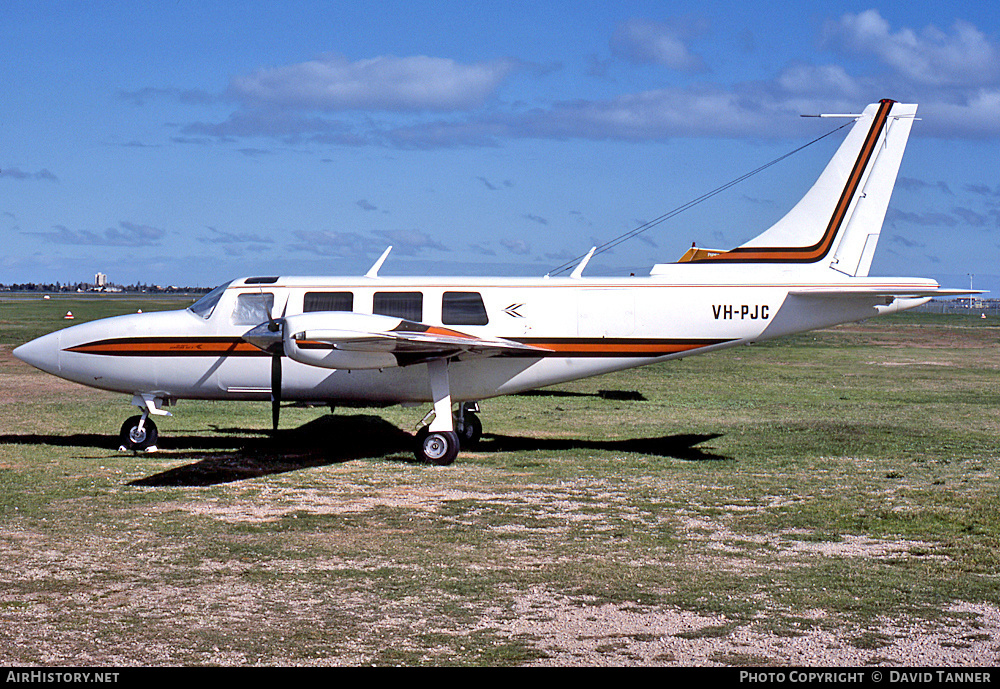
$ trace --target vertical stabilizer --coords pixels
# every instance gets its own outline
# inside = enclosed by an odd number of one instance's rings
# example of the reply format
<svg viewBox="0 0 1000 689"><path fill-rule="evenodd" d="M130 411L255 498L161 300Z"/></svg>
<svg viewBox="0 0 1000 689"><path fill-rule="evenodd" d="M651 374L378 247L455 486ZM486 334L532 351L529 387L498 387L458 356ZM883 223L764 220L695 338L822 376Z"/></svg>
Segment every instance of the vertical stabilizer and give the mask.
<svg viewBox="0 0 1000 689"><path fill-rule="evenodd" d="M904 151L917 108L916 104L894 104L887 120L881 140L867 174L854 201L854 205L845 221L830 267L848 275L860 277L868 275L875 249L883 224Z"/></svg>
<svg viewBox="0 0 1000 689"><path fill-rule="evenodd" d="M800 263L828 267L850 276L867 276L917 107L913 104L899 104L889 99L867 106L815 184L785 216L769 229L741 246L732 250L690 261L700 263Z"/></svg>

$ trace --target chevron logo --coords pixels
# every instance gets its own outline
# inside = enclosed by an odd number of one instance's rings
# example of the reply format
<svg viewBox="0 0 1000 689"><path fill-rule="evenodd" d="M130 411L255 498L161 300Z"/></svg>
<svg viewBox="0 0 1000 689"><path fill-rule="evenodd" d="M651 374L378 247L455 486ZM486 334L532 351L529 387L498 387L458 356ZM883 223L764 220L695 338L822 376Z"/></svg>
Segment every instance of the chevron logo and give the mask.
<svg viewBox="0 0 1000 689"><path fill-rule="evenodd" d="M510 305L503 310L506 314L512 317L517 318L524 318L523 314L519 313L518 309L522 308L525 305L522 303L516 303Z"/></svg>

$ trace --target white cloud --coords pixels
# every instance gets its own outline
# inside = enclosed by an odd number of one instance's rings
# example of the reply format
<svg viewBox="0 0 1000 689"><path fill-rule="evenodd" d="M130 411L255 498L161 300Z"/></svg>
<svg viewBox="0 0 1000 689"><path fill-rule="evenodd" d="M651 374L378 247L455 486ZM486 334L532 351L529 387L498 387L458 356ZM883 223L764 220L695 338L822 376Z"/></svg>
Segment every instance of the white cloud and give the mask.
<svg viewBox="0 0 1000 689"><path fill-rule="evenodd" d="M795 64L784 69L777 77L775 84L780 90L790 95L819 95L828 99L832 93L839 97L854 98L860 98L863 89L856 78L849 75L844 68L838 65L823 65Z"/></svg>
<svg viewBox="0 0 1000 689"><path fill-rule="evenodd" d="M24 233L38 236L57 244L93 246L138 247L157 246L167 233L163 230L151 226L122 221L117 228L108 228L101 232L90 230L73 230L61 225L53 227L50 232L34 232Z"/></svg>
<svg viewBox="0 0 1000 689"><path fill-rule="evenodd" d="M386 133L387 139L399 146L421 148L428 147L494 144L504 138L627 140L639 141L664 139L672 137L709 136L787 135L787 118L798 115L766 93L742 94L719 89L694 91L681 89L660 89L619 96L611 99L587 101L581 100L558 102L546 108L538 108L522 113L495 113L461 122L429 122L396 129Z"/></svg>
<svg viewBox="0 0 1000 689"><path fill-rule="evenodd" d="M530 254L530 244L520 239L502 238L499 243L503 247L513 254L522 256Z"/></svg>
<svg viewBox="0 0 1000 689"><path fill-rule="evenodd" d="M259 243L273 243L273 239L269 237L250 232L232 232L218 229L214 227L207 227L210 233L209 237L199 237L197 241L210 244L236 244Z"/></svg>
<svg viewBox="0 0 1000 689"><path fill-rule="evenodd" d="M700 30L676 22L672 25L643 19L634 18L623 22L615 31L609 43L613 53L634 62L661 65L680 72L693 73L706 71L704 60L699 56L691 52L684 40Z"/></svg>
<svg viewBox="0 0 1000 689"><path fill-rule="evenodd" d="M928 135L947 137L980 138L1000 136L1000 86L990 89L979 89L967 95L955 95L945 94L921 104L921 116Z"/></svg>
<svg viewBox="0 0 1000 689"><path fill-rule="evenodd" d="M297 241L287 247L288 249L313 255L342 257L347 258L365 258L384 250L384 246L369 237L364 236L355 232L347 232L316 230L297 230L292 233Z"/></svg>
<svg viewBox="0 0 1000 689"><path fill-rule="evenodd" d="M259 70L250 75L233 78L229 88L230 95L250 107L275 106L324 111L365 110L404 111L456 111L479 107L494 94L505 78L520 66L516 61L500 59L472 64L462 64L450 59L421 56L404 57L384 56L352 62L340 56L325 56L319 59L294 65Z"/></svg>
<svg viewBox="0 0 1000 689"><path fill-rule="evenodd" d="M27 172L17 168L3 167L0 171L0 178L9 178L19 180L41 180L57 182L58 178L48 170L44 168L36 172Z"/></svg>
<svg viewBox="0 0 1000 689"><path fill-rule="evenodd" d="M1000 50L984 34L971 24L960 20L955 22L949 33L930 25L918 33L907 27L892 33L888 22L874 9L854 15L845 13L838 21L828 21L824 33L825 42L830 47L854 53L873 55L912 83L933 86L982 86L995 83L1000 70Z"/></svg>
<svg viewBox="0 0 1000 689"><path fill-rule="evenodd" d="M966 22L956 22L948 33L930 26L919 33L905 27L894 31L876 10L831 19L823 30L823 44L837 51L877 58L874 69L860 75L852 63L809 62L808 56L783 67L770 78L755 81L675 86L621 94L599 99L569 98L529 107L524 101L489 103L510 73L534 69L529 63L503 59L464 65L445 58L383 56L353 62L330 56L299 64L262 70L232 80L229 93L243 104L221 123L190 123L179 131L197 143L253 137L277 138L290 144L302 142L347 146L385 145L390 147L424 149L466 146L496 146L508 139L576 139L644 141L683 137L784 137L794 130L799 115L826 112L858 112L867 104L885 97L919 103L924 135L958 138L982 138L1000 135L1000 51L981 31ZM670 24L633 18L616 28L611 49L627 59L666 65L674 69L691 71L705 67L689 49L686 42L705 29L693 21L671 20ZM373 112L406 114L374 119Z"/></svg>
<svg viewBox="0 0 1000 689"><path fill-rule="evenodd" d="M402 230L378 231L374 233L385 240L387 244L392 245L395 253L412 256L424 250L449 251L449 248L423 231L412 229L410 230Z"/></svg>

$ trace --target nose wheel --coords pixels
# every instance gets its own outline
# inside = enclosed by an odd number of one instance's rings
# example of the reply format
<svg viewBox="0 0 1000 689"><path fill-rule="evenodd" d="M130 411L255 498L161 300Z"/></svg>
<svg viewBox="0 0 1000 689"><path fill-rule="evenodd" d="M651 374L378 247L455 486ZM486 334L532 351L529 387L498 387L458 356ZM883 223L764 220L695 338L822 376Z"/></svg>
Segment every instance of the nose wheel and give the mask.
<svg viewBox="0 0 1000 689"><path fill-rule="evenodd" d="M157 396L150 393L137 393L132 400L132 405L142 410L142 414L127 419L121 427L119 436L120 442L119 451L146 451L151 452L157 450L156 443L158 436L158 430L150 415L167 416L172 415L162 407L171 406L174 402L171 398Z"/></svg>
<svg viewBox="0 0 1000 689"><path fill-rule="evenodd" d="M136 415L126 420L121 427L119 436L122 450L145 451L155 447L158 436L158 430L154 422L145 415Z"/></svg>

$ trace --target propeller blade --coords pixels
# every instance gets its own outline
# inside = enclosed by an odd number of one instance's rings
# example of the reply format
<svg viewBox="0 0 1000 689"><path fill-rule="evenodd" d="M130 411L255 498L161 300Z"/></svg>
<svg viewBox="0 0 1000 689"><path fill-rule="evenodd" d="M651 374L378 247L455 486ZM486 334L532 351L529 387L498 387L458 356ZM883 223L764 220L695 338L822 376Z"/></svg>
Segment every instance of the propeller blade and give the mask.
<svg viewBox="0 0 1000 689"><path fill-rule="evenodd" d="M282 364L280 355L274 355L271 359L271 380L272 426L273 430L277 430L280 412L281 394Z"/></svg>
<svg viewBox="0 0 1000 689"><path fill-rule="evenodd" d="M262 323L243 334L242 338L249 343L271 355L271 377L270 375L272 428L277 431L280 413L282 376L282 364L281 360L284 354L284 339L285 320L283 315L276 320L268 310L267 315L267 322Z"/></svg>

